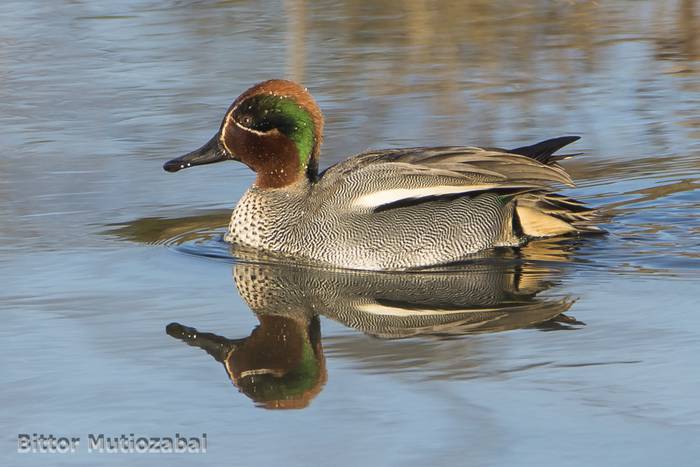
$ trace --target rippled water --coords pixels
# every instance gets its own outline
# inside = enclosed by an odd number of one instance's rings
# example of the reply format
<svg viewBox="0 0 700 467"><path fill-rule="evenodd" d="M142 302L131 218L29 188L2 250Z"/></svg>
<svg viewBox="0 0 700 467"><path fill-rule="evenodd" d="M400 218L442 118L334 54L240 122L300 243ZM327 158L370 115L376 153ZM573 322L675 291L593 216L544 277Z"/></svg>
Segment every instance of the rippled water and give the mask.
<svg viewBox="0 0 700 467"><path fill-rule="evenodd" d="M2 465L161 463L169 465L333 464L448 465L693 465L700 455L699 336L700 220L700 5L697 1L509 2L236 1L24 2L10 0L0 3L0 245L3 376L0 457ZM566 193L607 209L606 236L579 240L538 242L520 250L498 251L449 271L420 274L369 274L278 264L233 253L220 239L232 206L254 178L245 167L230 162L166 175L161 162L197 147L212 135L231 99L254 82L280 76L301 80L318 99L327 119L322 167L367 148L454 144L512 147L567 133L584 137L572 148L585 154L565 164L579 185ZM49 433L86 439L89 433L171 436L208 434L208 453L187 455L89 454L16 454L17 433Z"/></svg>

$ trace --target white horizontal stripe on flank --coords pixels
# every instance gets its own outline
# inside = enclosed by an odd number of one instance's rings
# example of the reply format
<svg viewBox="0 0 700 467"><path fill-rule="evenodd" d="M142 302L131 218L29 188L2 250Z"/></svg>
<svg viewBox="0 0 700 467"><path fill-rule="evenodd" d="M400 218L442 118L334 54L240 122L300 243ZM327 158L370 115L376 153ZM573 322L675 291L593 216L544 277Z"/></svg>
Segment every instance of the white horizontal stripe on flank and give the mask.
<svg viewBox="0 0 700 467"><path fill-rule="evenodd" d="M356 207L375 207L395 202L403 199L418 198L448 194L461 193L466 193L472 191L477 191L486 190L498 187L503 185L483 184L485 185L455 186L435 186L423 188L413 188L407 189L401 188L379 191L358 197L352 204Z"/></svg>
<svg viewBox="0 0 700 467"><path fill-rule="evenodd" d="M495 311L499 309L493 308L470 309L450 310L428 309L418 309L394 307L382 305L375 303L368 304L361 304L357 306L360 311L376 315L400 316L402 317L418 315L440 315L461 314L470 312L479 313Z"/></svg>

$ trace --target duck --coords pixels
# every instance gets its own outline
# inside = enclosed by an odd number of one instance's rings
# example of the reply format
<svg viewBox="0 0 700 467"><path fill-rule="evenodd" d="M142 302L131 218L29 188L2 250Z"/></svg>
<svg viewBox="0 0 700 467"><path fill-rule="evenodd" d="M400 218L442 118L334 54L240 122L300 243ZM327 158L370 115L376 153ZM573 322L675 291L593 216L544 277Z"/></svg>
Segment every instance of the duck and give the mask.
<svg viewBox="0 0 700 467"><path fill-rule="evenodd" d="M236 98L226 111L218 131L209 141L196 150L166 162L163 167L168 172L229 160L241 162L255 172L255 179L233 210L224 240L241 248L263 252L288 261L309 262L336 268L382 271L398 271L426 268L465 261L478 252L501 247L520 247L532 239L604 232L599 226L599 211L577 200L554 192L555 185L574 186L572 178L558 162L577 154L555 155L558 150L578 140L580 136L564 136L513 149L469 146L449 146L372 150L352 156L319 172L319 161L323 137L324 119L320 108L308 90L298 83L281 79L271 79L254 85Z"/></svg>

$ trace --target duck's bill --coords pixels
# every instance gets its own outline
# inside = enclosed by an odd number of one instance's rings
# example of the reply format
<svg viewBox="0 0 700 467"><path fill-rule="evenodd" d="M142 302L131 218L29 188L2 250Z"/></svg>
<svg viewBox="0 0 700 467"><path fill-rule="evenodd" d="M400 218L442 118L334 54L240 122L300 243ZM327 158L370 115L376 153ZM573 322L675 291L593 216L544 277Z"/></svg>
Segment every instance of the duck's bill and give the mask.
<svg viewBox="0 0 700 467"><path fill-rule="evenodd" d="M230 159L227 154L220 146L218 135L214 137L201 147L187 154L169 161L164 164L163 169L169 172L176 172L182 169L188 168L193 166L209 164Z"/></svg>
<svg viewBox="0 0 700 467"><path fill-rule="evenodd" d="M198 347L204 350L218 361L223 362L231 350L235 349L244 339L235 340L229 339L212 333L200 332L195 328L184 326L178 323L170 323L166 328L166 333L170 336L180 340L191 346Z"/></svg>

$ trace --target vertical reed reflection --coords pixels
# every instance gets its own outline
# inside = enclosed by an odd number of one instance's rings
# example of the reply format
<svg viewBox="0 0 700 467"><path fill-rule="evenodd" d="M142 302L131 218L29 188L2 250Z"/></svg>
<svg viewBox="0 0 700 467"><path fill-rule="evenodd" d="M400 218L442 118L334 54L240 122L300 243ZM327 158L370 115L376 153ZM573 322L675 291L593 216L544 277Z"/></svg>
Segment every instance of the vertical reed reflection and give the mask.
<svg viewBox="0 0 700 467"><path fill-rule="evenodd" d="M284 4L287 17L287 44L288 48L287 59L287 76L291 79L298 82L304 82L305 75L306 55L306 20L307 10L305 4L305 0L285 0Z"/></svg>

